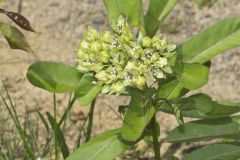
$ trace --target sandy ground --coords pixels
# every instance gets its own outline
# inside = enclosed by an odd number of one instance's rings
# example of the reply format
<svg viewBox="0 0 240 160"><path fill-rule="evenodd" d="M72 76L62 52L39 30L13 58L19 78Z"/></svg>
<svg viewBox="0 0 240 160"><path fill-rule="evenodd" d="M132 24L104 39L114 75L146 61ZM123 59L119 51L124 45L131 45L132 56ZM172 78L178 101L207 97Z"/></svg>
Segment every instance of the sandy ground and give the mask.
<svg viewBox="0 0 240 160"><path fill-rule="evenodd" d="M30 85L25 76L28 66L32 63L39 60L49 60L61 62L72 65L75 65L75 55L78 44L81 40L84 32L90 24L101 31L109 28L106 16L106 12L102 1L92 0L50 0L46 1L40 0L23 0L22 9L22 14L28 17L38 34L24 32L32 47L37 55L28 54L18 50L10 50L5 40L0 35L0 79L4 81L17 106L19 113L23 112L25 104L30 109L41 108L41 112L52 111L52 94L51 94ZM218 0L211 8L207 7L200 10L190 1L181 0L180 2L165 23L163 31L170 41L179 44L185 40L190 36L195 34L214 22L228 17L240 15L240 5L239 0ZM233 101L239 100L240 94L240 49L233 49L224 54L213 59L209 84L195 92L203 91L214 97L214 99L221 99ZM109 129L121 126L121 121L116 114L114 114L108 106L111 106L115 111L120 104L125 104L129 101L122 97L104 96L100 96L97 105L95 112L94 125L94 135ZM76 133L81 123L78 122L80 112L87 113L88 109L80 106L76 103L70 115L72 125L66 134L71 146L73 141L76 137ZM159 114L158 118L161 124L162 138L166 133L177 125L175 121L174 117L164 114ZM8 10L16 11L18 7L18 0L9 0L1 7ZM67 95L57 95L58 101L59 113L61 113L67 103ZM7 117L4 111L2 102L0 100L0 117ZM10 22L7 18L1 15L0 21ZM0 91L3 87L0 83Z"/></svg>

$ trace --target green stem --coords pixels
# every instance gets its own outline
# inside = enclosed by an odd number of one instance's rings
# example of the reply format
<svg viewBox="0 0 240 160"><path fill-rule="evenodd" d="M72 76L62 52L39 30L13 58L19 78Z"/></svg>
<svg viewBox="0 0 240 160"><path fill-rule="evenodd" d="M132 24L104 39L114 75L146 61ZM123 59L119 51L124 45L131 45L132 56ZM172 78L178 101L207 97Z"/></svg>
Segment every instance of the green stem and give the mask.
<svg viewBox="0 0 240 160"><path fill-rule="evenodd" d="M160 153L160 144L158 140L158 135L157 131L158 133L157 128L156 121L155 114L150 123L152 137L153 139L153 144L155 155L155 160L161 160Z"/></svg>
<svg viewBox="0 0 240 160"><path fill-rule="evenodd" d="M58 146L57 137L56 138L57 132L55 128L54 130L54 134L55 148L55 160L59 160L60 155L59 154L59 150ZM56 95L54 92L53 97L53 110L54 114L53 112L54 118L54 119L57 123L57 116L56 101Z"/></svg>
<svg viewBox="0 0 240 160"><path fill-rule="evenodd" d="M88 122L87 131L86 138L85 142L89 141L91 137L92 128L93 120L93 114L95 106L96 100L95 98L91 104L90 110L88 116Z"/></svg>

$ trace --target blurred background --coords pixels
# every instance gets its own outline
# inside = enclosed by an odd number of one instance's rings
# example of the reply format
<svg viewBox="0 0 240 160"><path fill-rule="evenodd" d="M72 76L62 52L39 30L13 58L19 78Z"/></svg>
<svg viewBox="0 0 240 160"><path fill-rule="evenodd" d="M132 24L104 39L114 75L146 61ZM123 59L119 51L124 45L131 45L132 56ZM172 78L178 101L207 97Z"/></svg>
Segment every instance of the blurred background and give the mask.
<svg viewBox="0 0 240 160"><path fill-rule="evenodd" d="M3 80L16 106L17 112L25 123L24 117L28 114L32 118L34 123L38 124L36 112L38 110L43 114L47 111L52 112L52 94L32 86L27 80L25 75L28 67L31 63L41 60L54 61L62 62L73 66L76 64L75 59L76 50L88 26L92 26L98 30L102 31L110 29L107 19L106 11L102 1L98 0L50 0L46 1L40 0L6 0L0 7L10 11L20 11L22 15L28 18L37 33L32 33L23 31L29 42L36 54L35 55L26 53L19 50L11 50L4 39L0 34L0 79ZM220 0L212 1L205 5L198 5L192 0L180 0L172 13L165 21L160 31L168 37L168 41L179 44L186 40L189 37L197 33L217 21L228 17L240 15L240 4L239 0ZM216 99L229 100L235 102L240 101L240 49L227 50L227 53L214 58L212 65L209 84L196 92L204 91ZM118 111L118 105L127 104L130 99L122 97L107 96L99 95L95 112L93 131L93 136L107 130L121 126L121 119L112 110ZM73 147L79 131L88 112L89 107L83 107L76 103L70 113L65 134L69 145ZM12 122L7 113L2 101L0 101L0 144L14 143L16 135L11 126ZM169 131L177 125L175 118L173 116L161 113L158 117L161 125L161 139ZM57 94L57 104L59 116L62 114L68 102L68 94ZM189 149L192 145L186 144L180 147L179 154L183 153ZM0 21L12 23L6 16L0 14ZM39 126L37 132L41 135L47 134ZM4 94L2 83L0 83L0 91ZM147 8L147 0L144 0L144 7ZM18 147L19 153L21 155L21 147ZM7 132L9 137L4 137Z"/></svg>

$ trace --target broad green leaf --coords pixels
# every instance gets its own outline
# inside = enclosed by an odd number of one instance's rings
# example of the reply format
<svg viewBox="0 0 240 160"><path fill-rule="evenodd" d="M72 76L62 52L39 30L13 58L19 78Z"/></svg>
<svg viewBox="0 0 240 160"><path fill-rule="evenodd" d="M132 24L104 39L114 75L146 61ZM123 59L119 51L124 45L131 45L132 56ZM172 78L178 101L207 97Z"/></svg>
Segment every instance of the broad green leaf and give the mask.
<svg viewBox="0 0 240 160"><path fill-rule="evenodd" d="M52 130L57 141L58 145L61 150L62 154L64 158L64 159L68 157L69 156L69 152L68 147L65 140L63 133L57 122L55 120L51 115L51 114L47 112L47 116L49 121L52 128Z"/></svg>
<svg viewBox="0 0 240 160"><path fill-rule="evenodd" d="M226 138L224 137L231 138L235 138L240 135L240 116L236 116L234 117L230 117L214 119L208 120L210 119L198 120L186 123L183 125L179 126L171 131L168 135L166 139L166 141L173 143L191 142L196 141L213 139L220 138Z"/></svg>
<svg viewBox="0 0 240 160"><path fill-rule="evenodd" d="M149 123L155 112L155 108L153 107L152 100L151 98L155 90L154 89L150 89L142 91L135 89L130 90L131 96L131 100L126 113L125 113L123 125L121 134L122 138L128 141L134 141L138 140L141 136L147 124Z"/></svg>
<svg viewBox="0 0 240 160"><path fill-rule="evenodd" d="M158 95L157 93L158 98L172 99L177 98L183 96L186 92L187 94L188 90L182 87L184 86L180 83L179 84L179 80L174 77L172 78L167 78L169 79L159 81L159 86L157 90Z"/></svg>
<svg viewBox="0 0 240 160"><path fill-rule="evenodd" d="M213 101L208 95L202 93L198 93L189 97L180 99L181 100L169 100L167 104L165 101L162 101L158 102L158 106L159 105L158 109L167 113L174 114L174 108L172 107L177 105L181 112L184 117L199 118L207 118L209 119L226 117L233 114L240 112L240 103L230 103ZM172 105L171 107L170 104Z"/></svg>
<svg viewBox="0 0 240 160"><path fill-rule="evenodd" d="M183 69L183 70L181 74L178 78L180 83L186 88L192 90L197 89L201 87L207 83L208 81L209 72L209 68L200 64L189 64L185 63Z"/></svg>
<svg viewBox="0 0 240 160"><path fill-rule="evenodd" d="M28 68L27 75L28 80L35 86L46 90L52 92L60 93L63 92L74 91L78 86L78 84L83 74L78 71L74 68L61 63L42 61L33 64Z"/></svg>
<svg viewBox="0 0 240 160"><path fill-rule="evenodd" d="M165 100L167 100L175 99L181 97L186 94L189 90L185 89L181 83L180 84L179 80L174 77L170 78L167 78L169 79L159 81L159 86L157 90L157 98L159 98L160 100L158 101L157 102L158 110L159 110L166 113L173 114L174 112L174 108L171 106ZM164 100L162 100L161 99L164 99L166 99Z"/></svg>
<svg viewBox="0 0 240 160"><path fill-rule="evenodd" d="M75 92L75 97L79 100L81 105L86 106L90 104L95 98L98 95L102 88L102 84L100 83L94 84L92 83L93 79L90 74L85 74L81 79L79 82L79 84Z"/></svg>
<svg viewBox="0 0 240 160"><path fill-rule="evenodd" d="M8 43L10 47L10 48L15 49L19 49L24 50L24 51L33 53L33 51L30 46L25 37L21 32L20 30L19 30L15 27L5 23L0 22L0 31L4 36L8 42Z"/></svg>
<svg viewBox="0 0 240 160"><path fill-rule="evenodd" d="M175 99L184 96L189 90L185 88L184 87L179 81L176 77L169 77L166 79L161 80L158 82L159 88L158 86L157 92L158 98L171 99ZM178 75L180 75L183 73L184 69L184 63L183 63L180 61L176 61L175 67L173 68L174 72ZM204 66L210 68L211 64L211 62L209 61L205 63L204 62ZM193 65L195 65L194 63ZM186 64L185 65L186 67Z"/></svg>
<svg viewBox="0 0 240 160"><path fill-rule="evenodd" d="M150 36L154 36L158 29L160 25L167 16L172 10L176 4L177 2L177 0L151 0L149 6L148 11L145 17L145 21L147 33Z"/></svg>
<svg viewBox="0 0 240 160"><path fill-rule="evenodd" d="M126 0L117 0L119 4L120 8L121 12L122 10L122 14L124 14L128 19L131 25L136 26L140 26L144 24L144 16L143 11L142 0L130 0L132 1Z"/></svg>
<svg viewBox="0 0 240 160"><path fill-rule="evenodd" d="M86 143L81 145L81 147L72 153L66 160L110 160L114 159L119 155L123 153L128 147L119 137L121 129L116 129L114 130L108 131L98 136L90 141Z"/></svg>
<svg viewBox="0 0 240 160"><path fill-rule="evenodd" d="M182 110L182 114L186 117L199 118L216 118L225 117L232 114L240 112L240 103L230 103L213 101L208 95L199 93L186 98L183 98L180 103L180 109Z"/></svg>
<svg viewBox="0 0 240 160"><path fill-rule="evenodd" d="M215 56L227 50L232 48L239 47L240 45L239 40L240 42L240 18L239 16L237 17L229 18L221 21L217 23L206 29L200 33L194 36L182 44L177 48L177 52L182 55L183 60L184 62L195 63L204 63L208 61Z"/></svg>
<svg viewBox="0 0 240 160"><path fill-rule="evenodd" d="M117 21L117 20L120 15L124 16L128 19L130 24L134 26L144 27L144 17L142 5L142 0L130 0L132 1L126 0L104 0L104 3L107 10L108 16L109 21L113 28L114 26L115 28Z"/></svg>
<svg viewBox="0 0 240 160"><path fill-rule="evenodd" d="M112 27L116 26L118 17L122 14L118 3L120 3L116 0L104 0L104 4L107 10L108 17L109 21L112 26Z"/></svg>
<svg viewBox="0 0 240 160"><path fill-rule="evenodd" d="M196 160L196 156L199 160L238 160L240 157L240 144L238 143L221 143L219 144L215 144L206 146L202 148L196 150L191 153L184 156L182 160Z"/></svg>

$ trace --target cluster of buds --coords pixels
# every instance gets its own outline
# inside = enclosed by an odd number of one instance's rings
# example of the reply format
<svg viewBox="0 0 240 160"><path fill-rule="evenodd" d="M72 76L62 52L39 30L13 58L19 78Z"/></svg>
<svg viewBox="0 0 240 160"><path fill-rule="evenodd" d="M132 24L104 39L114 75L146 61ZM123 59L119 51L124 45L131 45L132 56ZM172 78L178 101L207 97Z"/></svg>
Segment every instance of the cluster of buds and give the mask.
<svg viewBox="0 0 240 160"><path fill-rule="evenodd" d="M119 94L125 91L126 87L130 86L140 89L145 89L147 78L151 78L154 82L158 79L165 78L167 74L171 74L172 72L168 59L175 55L175 50L176 46L168 43L165 37L163 37L160 33L151 38L146 36L139 38L135 38L128 24L123 17L119 16L117 26L113 30L114 32L107 31L99 33L94 29L90 27L88 29L81 44L77 54L78 70L82 72L92 72L96 80L103 82L103 86L102 93L114 93Z"/></svg>

